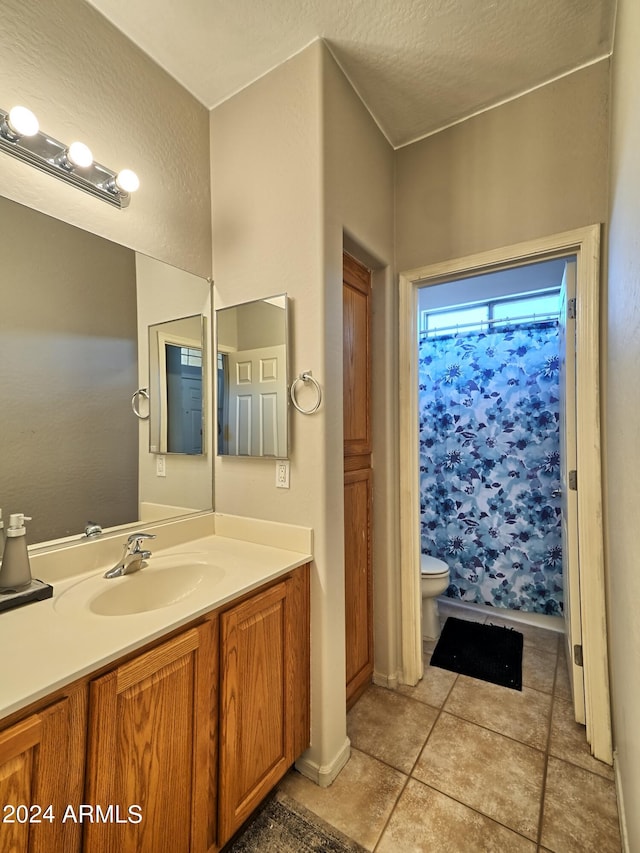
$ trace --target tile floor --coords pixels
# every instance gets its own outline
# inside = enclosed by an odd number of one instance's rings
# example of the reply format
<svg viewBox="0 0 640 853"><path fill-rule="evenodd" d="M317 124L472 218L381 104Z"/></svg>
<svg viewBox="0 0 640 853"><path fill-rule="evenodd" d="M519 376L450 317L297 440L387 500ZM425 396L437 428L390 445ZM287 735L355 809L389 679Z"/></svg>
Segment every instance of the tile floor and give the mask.
<svg viewBox="0 0 640 853"><path fill-rule="evenodd" d="M617 853L621 850L613 769L590 756L583 728L573 721L567 667L560 635L549 630L517 624L524 636L522 693L429 666L433 643L425 649L425 678L414 688L403 686L395 690L371 686L348 714L348 732L352 746L351 758L331 787L322 789L292 770L280 785L286 793L370 851L385 853L572 853L579 851ZM484 614L443 605L440 614L485 621ZM508 620L491 617L493 624L511 624Z"/></svg>

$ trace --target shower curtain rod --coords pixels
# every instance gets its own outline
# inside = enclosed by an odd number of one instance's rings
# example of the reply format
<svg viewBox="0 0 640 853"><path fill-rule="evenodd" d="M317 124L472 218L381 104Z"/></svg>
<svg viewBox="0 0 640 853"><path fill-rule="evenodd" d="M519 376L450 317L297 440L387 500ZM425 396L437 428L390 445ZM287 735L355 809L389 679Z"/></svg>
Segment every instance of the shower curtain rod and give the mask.
<svg viewBox="0 0 640 853"><path fill-rule="evenodd" d="M435 329L421 330L418 336L427 336L431 335L435 336L443 332L448 332L454 330L459 330L471 327L493 326L499 324L506 324L517 325L526 321L533 320L536 322L545 322L558 319L561 312L549 312L545 314L531 314L516 318L494 319L483 320L478 322L471 322L463 324L454 324L444 327L439 327Z"/></svg>

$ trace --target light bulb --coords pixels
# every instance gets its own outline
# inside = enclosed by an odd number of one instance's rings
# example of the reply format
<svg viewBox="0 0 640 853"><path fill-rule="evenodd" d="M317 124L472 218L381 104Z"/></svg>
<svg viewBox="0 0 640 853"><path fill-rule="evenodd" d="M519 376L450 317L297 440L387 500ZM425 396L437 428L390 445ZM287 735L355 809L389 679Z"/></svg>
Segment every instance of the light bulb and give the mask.
<svg viewBox="0 0 640 853"><path fill-rule="evenodd" d="M25 107L21 106L14 106L10 111L8 117L8 123L9 127L18 137L27 136L33 136L37 134L39 130L39 123L34 113Z"/></svg>
<svg viewBox="0 0 640 853"><path fill-rule="evenodd" d="M88 146L81 142L76 141L71 144L66 152L66 156L69 162L74 165L81 168L88 168L93 162L93 156L91 151Z"/></svg>
<svg viewBox="0 0 640 853"><path fill-rule="evenodd" d="M131 169L122 169L117 175L115 179L115 183L118 189L126 193L130 193L134 192L139 188L140 184L138 176Z"/></svg>

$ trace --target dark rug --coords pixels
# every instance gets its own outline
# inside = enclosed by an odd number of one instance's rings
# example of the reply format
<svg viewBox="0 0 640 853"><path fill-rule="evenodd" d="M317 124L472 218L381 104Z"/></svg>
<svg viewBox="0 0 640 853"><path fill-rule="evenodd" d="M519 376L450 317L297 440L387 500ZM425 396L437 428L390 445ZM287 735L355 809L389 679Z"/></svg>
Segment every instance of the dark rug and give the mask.
<svg viewBox="0 0 640 853"><path fill-rule="evenodd" d="M522 691L522 664L523 634L510 628L449 617L446 621L431 659L431 665L510 688Z"/></svg>
<svg viewBox="0 0 640 853"><path fill-rule="evenodd" d="M224 853L366 853L365 849L350 839L287 796L278 792L270 797L255 813L238 835L224 849Z"/></svg>

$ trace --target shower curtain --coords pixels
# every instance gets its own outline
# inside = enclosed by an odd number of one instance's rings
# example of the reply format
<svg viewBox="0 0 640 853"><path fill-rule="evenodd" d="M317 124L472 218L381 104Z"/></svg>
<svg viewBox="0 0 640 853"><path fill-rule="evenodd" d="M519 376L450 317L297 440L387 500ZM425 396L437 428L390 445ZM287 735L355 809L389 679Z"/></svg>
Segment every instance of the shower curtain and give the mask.
<svg viewBox="0 0 640 853"><path fill-rule="evenodd" d="M419 346L419 384L421 528L422 551L445 560L451 569L450 597L505 608L559 615L563 608L562 571L558 378L559 374L558 323L549 321L421 338Z"/></svg>

